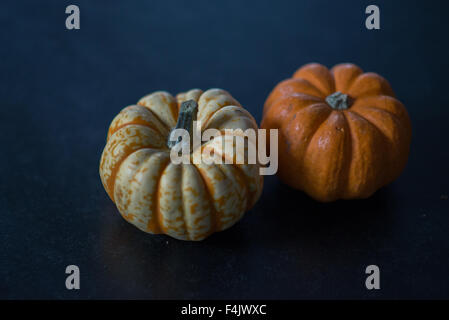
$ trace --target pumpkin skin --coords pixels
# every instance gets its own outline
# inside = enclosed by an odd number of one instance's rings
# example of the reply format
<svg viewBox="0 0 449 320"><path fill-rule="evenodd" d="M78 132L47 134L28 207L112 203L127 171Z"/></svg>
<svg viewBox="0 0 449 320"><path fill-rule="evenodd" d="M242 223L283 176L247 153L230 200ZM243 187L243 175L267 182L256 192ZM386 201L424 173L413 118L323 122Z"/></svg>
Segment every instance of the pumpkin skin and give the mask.
<svg viewBox="0 0 449 320"><path fill-rule="evenodd" d="M263 178L259 175L259 164L209 164L204 163L196 164L191 160L190 164L175 164L170 161L170 150L167 145L168 136L177 123L178 112L183 101L196 100L198 107L197 120L201 122L201 131L211 128L219 129L222 135L204 143L192 151L191 156L208 148L212 148L215 153L212 157L228 157L227 151L217 147L227 137L223 130L240 128L244 131L249 128L257 130L257 124L251 115L226 91L219 89L211 89L204 92L198 89L194 89L174 97L165 91L155 92L144 97L136 104L124 108L111 123L108 133L107 142L101 158L100 169L101 180L106 191L117 207L123 218L143 231L154 234L166 234L179 240L202 240L214 232L227 229L239 220L247 210L253 206L260 196L263 185Z"/></svg>
<svg viewBox="0 0 449 320"><path fill-rule="evenodd" d="M264 105L264 112L261 128L268 129L279 129L279 164L278 175L281 180L292 187L303 191L316 200L326 202L342 199L367 198L380 188L395 180L403 170L407 161L411 139L411 126L408 114L401 102L397 100L387 80L375 73L365 73L356 65L347 63L334 66L331 70L317 63L311 63L299 68L290 79L280 82L271 92Z"/></svg>

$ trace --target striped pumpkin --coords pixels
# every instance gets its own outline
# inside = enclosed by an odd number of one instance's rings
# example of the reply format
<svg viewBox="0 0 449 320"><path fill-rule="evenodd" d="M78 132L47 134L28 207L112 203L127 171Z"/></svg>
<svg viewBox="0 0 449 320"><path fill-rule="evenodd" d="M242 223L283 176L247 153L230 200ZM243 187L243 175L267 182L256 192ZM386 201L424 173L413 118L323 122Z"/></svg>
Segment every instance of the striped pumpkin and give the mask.
<svg viewBox="0 0 449 320"><path fill-rule="evenodd" d="M170 149L167 143L171 130L176 127L181 105L187 101L194 101L197 106L196 118L201 124L201 131L211 128L219 130L223 134L204 143L192 150L191 157L203 152L205 148L214 149L210 157L234 157L220 148L222 141L230 138L224 133L224 129L257 129L257 124L251 115L226 91L219 89L211 89L204 92L197 88L173 97L168 92L158 91L143 97L137 104L126 107L113 120L108 131L107 142L101 157L100 174L104 188L117 207L123 218L143 231L154 234L166 234L179 240L202 240L214 232L227 229L239 220L247 210L253 206L260 196L263 184L258 164L208 164L204 163L176 164L170 161Z"/></svg>

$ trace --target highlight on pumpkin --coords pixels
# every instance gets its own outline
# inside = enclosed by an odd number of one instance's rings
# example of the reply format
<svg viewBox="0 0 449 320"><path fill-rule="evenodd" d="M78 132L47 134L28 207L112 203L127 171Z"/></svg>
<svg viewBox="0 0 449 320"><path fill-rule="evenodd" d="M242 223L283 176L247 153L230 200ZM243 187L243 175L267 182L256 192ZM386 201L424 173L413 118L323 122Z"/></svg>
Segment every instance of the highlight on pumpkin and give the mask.
<svg viewBox="0 0 449 320"><path fill-rule="evenodd" d="M164 91L158 91L141 98L137 104L126 107L116 116L109 127L106 144L100 162L100 175L104 188L125 220L147 233L168 235L177 239L198 241L204 239L213 233L229 228L242 218L244 214L254 206L261 194L263 186L263 171L260 164L272 160L265 154L255 161L247 161L249 149L253 148L258 152L258 147L250 132L257 132L258 126L251 114L240 105L227 91L220 89L211 89L204 91L197 89L192 89L175 97ZM203 161L176 164L169 158L173 150L181 149L186 144L190 144L188 156L194 158L197 154L208 153L210 158L226 160L222 163ZM229 132L235 133L243 139L244 162L240 163L237 155L243 151L238 146L238 140ZM193 141L194 125L198 127L202 137L199 143ZM179 129L184 131L185 139L177 136L171 140L172 133ZM225 142L230 142L223 149L217 148Z"/></svg>

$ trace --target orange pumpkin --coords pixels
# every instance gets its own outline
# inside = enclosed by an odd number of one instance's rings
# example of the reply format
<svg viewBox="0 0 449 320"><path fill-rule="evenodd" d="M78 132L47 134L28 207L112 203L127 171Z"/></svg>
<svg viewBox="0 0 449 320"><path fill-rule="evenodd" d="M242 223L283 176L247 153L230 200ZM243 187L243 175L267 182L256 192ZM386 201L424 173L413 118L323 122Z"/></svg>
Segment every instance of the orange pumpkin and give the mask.
<svg viewBox="0 0 449 320"><path fill-rule="evenodd" d="M397 100L387 80L375 73L365 73L355 64L339 64L329 70L323 65L312 63L302 67L295 72L292 78L283 81L277 85L266 100L261 128L268 129L279 129L279 166L278 175L283 182L297 189L304 191L316 200L327 202L339 199L367 198L380 188L396 179L405 167L407 161L411 139L411 126L408 114L402 103Z"/></svg>

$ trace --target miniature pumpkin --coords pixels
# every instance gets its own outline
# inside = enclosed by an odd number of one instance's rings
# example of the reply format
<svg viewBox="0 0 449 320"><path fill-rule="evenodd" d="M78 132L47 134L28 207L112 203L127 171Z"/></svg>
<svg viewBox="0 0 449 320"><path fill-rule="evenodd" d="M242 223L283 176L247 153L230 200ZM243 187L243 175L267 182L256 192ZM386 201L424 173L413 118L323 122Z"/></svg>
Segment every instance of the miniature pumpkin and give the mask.
<svg viewBox="0 0 449 320"><path fill-rule="evenodd" d="M156 234L163 233L181 240L201 240L216 231L227 229L240 219L247 210L253 206L260 196L263 184L258 164L210 164L202 163L176 164L170 161L170 148L174 143L168 139L172 128L184 128L191 133L193 120L201 121L201 132L211 127L221 131L239 128L244 131L250 128L257 130L257 124L251 115L226 91L219 89L211 89L204 92L198 89L194 89L185 93L179 94L175 98L167 92L155 92L142 98L137 104L126 107L117 115L110 125L106 144L101 158L100 175L104 187L122 215L126 220L145 232ZM212 157L228 157L227 151L217 147L227 137L223 134L199 146L191 152L191 157L208 147L213 149Z"/></svg>
<svg viewBox="0 0 449 320"><path fill-rule="evenodd" d="M317 200L327 202L339 199L367 198L380 188L396 179L404 168L407 161L411 139L411 126L408 114L401 102L397 100L387 80L375 73L363 73L361 69L353 64L339 64L329 70L323 65L312 63L302 67L294 73L293 78L280 82L274 89L266 100L261 128L268 129L279 129L279 166L278 175L283 182L306 193Z"/></svg>

